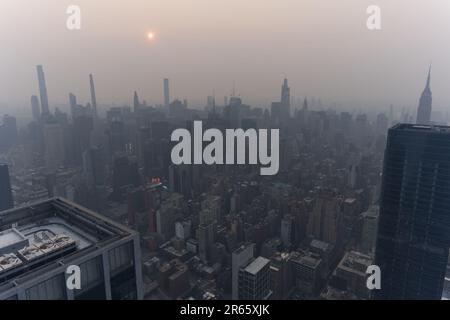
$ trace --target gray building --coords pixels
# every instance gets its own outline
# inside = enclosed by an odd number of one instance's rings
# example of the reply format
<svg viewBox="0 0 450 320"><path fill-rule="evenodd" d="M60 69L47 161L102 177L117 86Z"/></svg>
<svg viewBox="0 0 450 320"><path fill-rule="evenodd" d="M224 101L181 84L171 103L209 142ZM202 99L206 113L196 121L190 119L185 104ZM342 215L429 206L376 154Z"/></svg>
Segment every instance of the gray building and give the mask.
<svg viewBox="0 0 450 320"><path fill-rule="evenodd" d="M239 278L239 272L240 268L246 265L253 259L254 255L254 251L255 243L244 243L237 249L232 253L232 300L238 300Z"/></svg>
<svg viewBox="0 0 450 320"><path fill-rule="evenodd" d="M346 252L333 274L334 280L338 283L345 286L347 290L356 295L357 298L362 299L367 299L371 297L371 293L366 284L368 274L366 274L367 269L372 263L372 257L356 251Z"/></svg>
<svg viewBox="0 0 450 320"><path fill-rule="evenodd" d="M139 237L137 233L97 214L61 198L55 198L28 206L0 212L0 300L97 300L142 299L143 295ZM69 266L79 266L81 289L70 289L67 285L73 274L67 271Z"/></svg>
<svg viewBox="0 0 450 320"><path fill-rule="evenodd" d="M270 298L272 294L271 288L270 269L270 260L263 257L258 257L250 262L247 266L241 268L239 271L238 286L239 284L238 295L239 299L244 300L266 300Z"/></svg>
<svg viewBox="0 0 450 320"><path fill-rule="evenodd" d="M300 252L292 252L289 262L290 262L292 269L293 276L295 280L296 286L303 294L310 295L314 294L318 290L323 266L323 262L319 255L319 254L308 251L302 251Z"/></svg>
<svg viewBox="0 0 450 320"><path fill-rule="evenodd" d="M379 206L371 206L366 212L362 213L362 227L361 234L360 247L362 252L368 254L373 254L375 248L377 232L379 210Z"/></svg>

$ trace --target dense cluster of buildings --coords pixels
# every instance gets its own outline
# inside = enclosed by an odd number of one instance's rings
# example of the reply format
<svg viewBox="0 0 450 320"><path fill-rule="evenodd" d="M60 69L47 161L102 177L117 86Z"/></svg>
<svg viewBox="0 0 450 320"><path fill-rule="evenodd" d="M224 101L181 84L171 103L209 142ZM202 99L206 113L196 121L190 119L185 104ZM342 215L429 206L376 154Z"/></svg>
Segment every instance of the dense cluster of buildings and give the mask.
<svg viewBox="0 0 450 320"><path fill-rule="evenodd" d="M343 112L323 107L321 102L306 99L299 107L292 100L287 79L283 81L280 101L272 103L270 110L246 105L239 96L226 97L222 105L216 104L215 97L208 97L205 109L190 109L186 100L170 101L169 80L164 80L164 105L148 106L135 91L132 106L110 107L103 117L97 105L93 75L89 76L91 101L85 105L79 104L75 95L69 93L69 113L49 108L44 72L38 65L39 96L31 97L33 121L19 131L13 117L5 116L1 130L8 130L7 139L0 140L0 152L8 165L0 165L0 211L10 209L1 214L0 232L18 232L18 239L33 247L39 241L26 230L52 224L52 219L59 219L65 228L55 230L53 236L69 234L76 245L59 257L75 259L100 272L89 293L74 293L60 288L51 296L40 296L34 280L28 283L28 272L2 278L2 251L0 251L0 298L124 298L171 299L314 299L440 298L443 290L450 242L450 213L446 205L450 196L450 165L446 159L450 131L447 127L431 125L431 102L430 75L420 102L417 124L399 124L388 130L396 122L409 122L409 114L398 115L392 110L375 116L362 113ZM257 165L173 165L170 159L170 133L177 128L192 130L194 120L201 120L206 128L280 129L280 170L276 176L261 176ZM366 287L367 267L378 264L382 271L382 291L371 291ZM51 276L52 286L60 285L62 266L49 262L49 273L40 275L43 279ZM115 263L123 264L127 261L127 271L115 278ZM9 280L24 277L23 285L16 285ZM14 247L10 253L25 264ZM73 216L86 215L86 220L77 222Z"/></svg>

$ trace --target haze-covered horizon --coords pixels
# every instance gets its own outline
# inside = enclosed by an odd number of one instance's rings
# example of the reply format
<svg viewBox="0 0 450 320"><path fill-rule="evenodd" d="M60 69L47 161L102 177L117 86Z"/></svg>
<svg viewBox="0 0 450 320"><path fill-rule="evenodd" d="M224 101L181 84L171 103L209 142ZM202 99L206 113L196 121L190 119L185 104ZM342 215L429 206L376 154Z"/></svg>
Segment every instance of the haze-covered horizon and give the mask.
<svg viewBox="0 0 450 320"><path fill-rule="evenodd" d="M94 73L98 104L130 104L134 90L151 105L163 102L162 78L170 78L171 98L188 99L190 106L201 107L206 104L206 97L214 92L218 103L223 102L223 97L232 93L233 84L245 103L256 106L266 106L279 99L281 80L287 76L294 98L319 97L325 101L386 110L390 104L401 106L416 106L425 82L429 64L433 65L431 86L434 108L447 110L450 103L450 45L446 39L450 33L450 2L443 0L420 1L356 0L344 0L334 4L324 0L192 0L188 1L170 0L90 1L42 0L38 2L23 0L3 0L0 6L0 38L2 42L0 57L0 114L12 108L29 108L30 95L39 94L35 67L40 63L44 67L51 110L58 105L67 105L69 92L75 93L82 104L89 101L89 74ZM81 30L70 31L66 27L66 8L73 3L81 8ZM369 5L381 6L382 30L371 31L366 28L367 15L366 10ZM154 39L147 39L148 32L154 33Z"/></svg>

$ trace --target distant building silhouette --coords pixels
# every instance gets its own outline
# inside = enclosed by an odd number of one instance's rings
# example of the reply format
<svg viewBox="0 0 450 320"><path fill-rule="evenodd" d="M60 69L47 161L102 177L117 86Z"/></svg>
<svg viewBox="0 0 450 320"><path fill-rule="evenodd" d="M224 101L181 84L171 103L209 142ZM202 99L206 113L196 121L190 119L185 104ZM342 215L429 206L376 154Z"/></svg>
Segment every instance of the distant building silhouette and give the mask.
<svg viewBox="0 0 450 320"><path fill-rule="evenodd" d="M78 106L77 103L77 99L75 95L71 93L69 93L69 103L71 115L72 119L75 119L77 115L77 110Z"/></svg>
<svg viewBox="0 0 450 320"><path fill-rule="evenodd" d="M97 104L95 88L93 76L92 74L89 75L90 83L90 87L91 101L92 111L94 118L96 118L98 117Z"/></svg>
<svg viewBox="0 0 450 320"><path fill-rule="evenodd" d="M417 112L417 116L416 123L419 124L430 124L432 105L432 95L430 87L431 73L431 67L430 67L426 84L425 88L421 95Z"/></svg>
<svg viewBox="0 0 450 320"><path fill-rule="evenodd" d="M46 115L50 115L49 107L47 91L45 76L42 65L38 65L37 68L37 73L39 86L40 98L41 102L42 114Z"/></svg>
<svg viewBox="0 0 450 320"><path fill-rule="evenodd" d="M167 107L169 106L170 102L170 98L169 83L169 79L165 78L163 82L164 88L164 106Z"/></svg>
<svg viewBox="0 0 450 320"><path fill-rule="evenodd" d="M271 106L271 115L273 120L277 125L281 125L286 124L290 117L290 110L291 102L290 93L290 89L288 85L288 80L284 79L281 90L281 102L273 102Z"/></svg>
<svg viewBox="0 0 450 320"><path fill-rule="evenodd" d="M33 120L35 121L39 121L41 112L40 110L40 106L38 97L36 95L32 95L31 98L31 105Z"/></svg>
<svg viewBox="0 0 450 320"><path fill-rule="evenodd" d="M288 85L288 80L286 79L285 78L282 86L281 97L281 102L282 106L286 109L285 111L289 112L290 110L291 99L290 96L290 88Z"/></svg>
<svg viewBox="0 0 450 320"><path fill-rule="evenodd" d="M136 91L134 93L133 102L134 112L137 112L138 111L140 106L140 102L139 97Z"/></svg>

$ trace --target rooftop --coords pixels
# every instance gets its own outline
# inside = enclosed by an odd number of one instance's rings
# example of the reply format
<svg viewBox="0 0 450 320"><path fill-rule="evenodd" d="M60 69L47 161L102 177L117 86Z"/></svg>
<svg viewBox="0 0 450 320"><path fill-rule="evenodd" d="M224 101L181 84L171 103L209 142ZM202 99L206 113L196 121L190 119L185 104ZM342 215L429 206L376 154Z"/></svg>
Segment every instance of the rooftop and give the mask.
<svg viewBox="0 0 450 320"><path fill-rule="evenodd" d="M316 269L322 262L322 260L319 255L309 251L297 251L291 253L291 261L298 264L312 269Z"/></svg>
<svg viewBox="0 0 450 320"><path fill-rule="evenodd" d="M16 229L12 228L7 230L0 232L0 254L7 253L12 250L11 248L18 244L22 243L27 244L26 238Z"/></svg>
<svg viewBox="0 0 450 320"><path fill-rule="evenodd" d="M330 244L323 241L317 240L318 239L313 239L310 244L311 247L322 251L325 252L330 248Z"/></svg>
<svg viewBox="0 0 450 320"><path fill-rule="evenodd" d="M249 264L245 269L245 271L253 275L255 275L267 265L271 262L267 259L263 257L258 257Z"/></svg>
<svg viewBox="0 0 450 320"><path fill-rule="evenodd" d="M446 133L446 134L450 133L450 126L432 125L427 125L411 124L401 123L392 127L391 130L412 131L419 132L440 133Z"/></svg>
<svg viewBox="0 0 450 320"><path fill-rule="evenodd" d="M99 248L109 243L114 239L119 239L134 234L134 232L106 218L61 198L55 198L27 206L0 212L0 286L12 280L16 280L21 277L27 277L44 268L76 258L85 252Z"/></svg>
<svg viewBox="0 0 450 320"><path fill-rule="evenodd" d="M345 254L338 266L339 269L345 270L349 272L357 273L365 276L366 274L367 267L372 264L372 259L370 256L354 251L350 251Z"/></svg>
<svg viewBox="0 0 450 320"><path fill-rule="evenodd" d="M252 243L245 243L243 244L238 248L234 251L233 250L233 254L237 255L243 252L248 248L250 247L254 247L254 244Z"/></svg>

